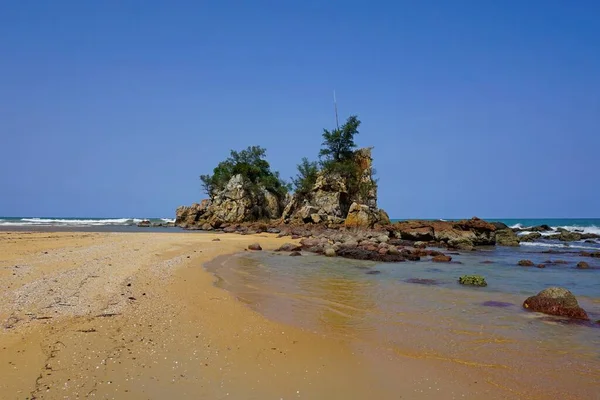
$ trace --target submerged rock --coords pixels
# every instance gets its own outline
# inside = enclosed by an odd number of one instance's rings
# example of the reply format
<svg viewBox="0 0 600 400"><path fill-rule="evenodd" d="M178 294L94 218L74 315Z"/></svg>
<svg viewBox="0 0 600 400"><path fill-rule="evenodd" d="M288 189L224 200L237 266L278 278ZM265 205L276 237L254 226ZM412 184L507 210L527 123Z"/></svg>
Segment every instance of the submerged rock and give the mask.
<svg viewBox="0 0 600 400"><path fill-rule="evenodd" d="M577 269L589 269L589 265L588 263L584 261L580 261L576 266Z"/></svg>
<svg viewBox="0 0 600 400"><path fill-rule="evenodd" d="M589 320L587 313L580 307L576 298L569 290L559 287L551 287L540 292L536 295L528 298L524 301L523 306L526 309L551 315L562 316L576 319Z"/></svg>
<svg viewBox="0 0 600 400"><path fill-rule="evenodd" d="M433 262L448 262L452 261L452 257L446 255L441 254L434 256L432 259Z"/></svg>
<svg viewBox="0 0 600 400"><path fill-rule="evenodd" d="M464 275L459 278L458 282L463 285L467 285L474 286L483 287L487 286L487 281L486 283L485 278L479 275Z"/></svg>
<svg viewBox="0 0 600 400"><path fill-rule="evenodd" d="M298 251L293 251L288 255L291 256L301 256L302 254Z"/></svg>
<svg viewBox="0 0 600 400"><path fill-rule="evenodd" d="M400 262L405 261L406 257L402 254L381 254L377 251L365 250L367 249L356 247L340 247L336 252L339 257L361 260L367 260L385 262Z"/></svg>
<svg viewBox="0 0 600 400"><path fill-rule="evenodd" d="M425 285L438 285L440 282L434 279L420 278L410 278L405 280L405 282L410 283Z"/></svg>
<svg viewBox="0 0 600 400"><path fill-rule="evenodd" d="M542 237L542 235L538 232L533 232L519 237L520 241L523 242L531 242L538 239Z"/></svg>
<svg viewBox="0 0 600 400"><path fill-rule="evenodd" d="M482 305L488 307L493 307L504 308L513 306L514 304L506 302L494 301L485 301L487 302L483 302Z"/></svg>
<svg viewBox="0 0 600 400"><path fill-rule="evenodd" d="M591 252L593 253L587 252L580 252L581 256L585 256L589 257L600 258L600 252Z"/></svg>
<svg viewBox="0 0 600 400"><path fill-rule="evenodd" d="M367 271L366 274L372 275L376 275L381 273L381 271L377 270L369 270L371 271Z"/></svg>
<svg viewBox="0 0 600 400"><path fill-rule="evenodd" d="M527 267L531 267L535 265L531 260L520 260L517 264L520 266Z"/></svg>

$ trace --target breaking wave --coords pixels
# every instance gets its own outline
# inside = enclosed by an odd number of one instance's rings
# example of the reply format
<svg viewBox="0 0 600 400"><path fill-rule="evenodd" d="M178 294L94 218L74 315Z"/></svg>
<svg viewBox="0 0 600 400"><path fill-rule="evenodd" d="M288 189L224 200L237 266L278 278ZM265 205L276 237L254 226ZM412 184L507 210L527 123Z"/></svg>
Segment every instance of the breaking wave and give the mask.
<svg viewBox="0 0 600 400"><path fill-rule="evenodd" d="M148 220L153 223L163 223L174 222L174 219L164 218L153 218L149 219L133 218L119 218L95 219L91 218L87 219L63 218L0 218L0 226L55 226L74 227L97 226L133 226L144 220Z"/></svg>

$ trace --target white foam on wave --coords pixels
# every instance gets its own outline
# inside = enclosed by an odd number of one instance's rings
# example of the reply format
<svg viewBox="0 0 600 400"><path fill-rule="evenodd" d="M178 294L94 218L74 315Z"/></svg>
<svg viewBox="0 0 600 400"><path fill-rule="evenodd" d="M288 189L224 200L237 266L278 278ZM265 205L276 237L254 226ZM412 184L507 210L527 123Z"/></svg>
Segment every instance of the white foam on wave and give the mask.
<svg viewBox="0 0 600 400"><path fill-rule="evenodd" d="M168 223L174 223L175 221L175 219L165 218L161 218L162 221Z"/></svg>
<svg viewBox="0 0 600 400"><path fill-rule="evenodd" d="M509 227L512 229L522 229L523 227L524 226L520 223L516 223L518 224L515 224Z"/></svg>
<svg viewBox="0 0 600 400"><path fill-rule="evenodd" d="M600 228L596 226L592 225L593 226L561 226L559 227L565 229L566 229L573 232L585 233L594 234L600 235ZM553 227L553 229L555 229L560 228L558 227Z"/></svg>
<svg viewBox="0 0 600 400"><path fill-rule="evenodd" d="M68 219L36 218L22 218L19 220L0 220L0 226L95 226L118 225L124 225L124 226L137 224L143 219L131 218L101 219Z"/></svg>
<svg viewBox="0 0 600 400"><path fill-rule="evenodd" d="M569 244L550 243L534 242L521 242L520 244L521 246L544 247L556 248L569 249L581 249L594 250L598 250L598 247L594 247L582 245L574 244L573 243Z"/></svg>

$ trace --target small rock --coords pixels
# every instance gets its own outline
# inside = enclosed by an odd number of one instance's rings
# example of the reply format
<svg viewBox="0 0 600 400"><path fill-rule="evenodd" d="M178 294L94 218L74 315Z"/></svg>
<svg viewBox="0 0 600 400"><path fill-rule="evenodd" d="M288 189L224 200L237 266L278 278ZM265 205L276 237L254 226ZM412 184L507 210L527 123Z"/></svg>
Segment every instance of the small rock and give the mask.
<svg viewBox="0 0 600 400"><path fill-rule="evenodd" d="M367 271L366 274L373 275L380 274L381 272L382 271L374 270L369 270L371 271Z"/></svg>
<svg viewBox="0 0 600 400"><path fill-rule="evenodd" d="M432 260L434 262L450 262L452 259L452 257L442 254L441 254L433 257Z"/></svg>
<svg viewBox="0 0 600 400"><path fill-rule="evenodd" d="M544 264L537 264L536 267L542 269L546 267Z"/></svg>
<svg viewBox="0 0 600 400"><path fill-rule="evenodd" d="M249 250L260 251L262 250L262 247L257 243L252 243L254 244L250 244L248 247Z"/></svg>
<svg viewBox="0 0 600 400"><path fill-rule="evenodd" d="M518 263L519 266L527 267L531 267L535 265L534 264L532 261L528 260L520 260Z"/></svg>
<svg viewBox="0 0 600 400"><path fill-rule="evenodd" d="M214 242L218 242L221 240L219 238L215 238L211 240Z"/></svg>
<svg viewBox="0 0 600 400"><path fill-rule="evenodd" d="M302 254L298 251L294 251L290 253L289 256L301 256Z"/></svg>
<svg viewBox="0 0 600 400"><path fill-rule="evenodd" d="M336 251L332 248L326 248L324 252L325 256L330 257L335 257L336 255Z"/></svg>

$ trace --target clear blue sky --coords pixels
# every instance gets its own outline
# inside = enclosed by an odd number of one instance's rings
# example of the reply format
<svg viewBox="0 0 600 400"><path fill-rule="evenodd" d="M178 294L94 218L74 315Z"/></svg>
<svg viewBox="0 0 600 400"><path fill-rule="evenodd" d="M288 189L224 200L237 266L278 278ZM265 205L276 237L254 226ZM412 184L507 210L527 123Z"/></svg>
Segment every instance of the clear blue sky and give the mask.
<svg viewBox="0 0 600 400"><path fill-rule="evenodd" d="M380 181L380 205L396 218L513 217L599 217L600 101L600 3L595 1L379 1L354 1L17 1L0 3L0 216L172 216L176 207L202 199L198 176L211 170L230 150L257 144L267 148L270 164L288 178L303 155L316 159L323 129L334 127L332 91L336 89L341 117L356 113L363 122L357 141L360 146L374 146L375 165Z"/></svg>

